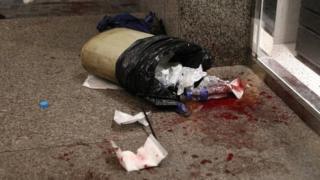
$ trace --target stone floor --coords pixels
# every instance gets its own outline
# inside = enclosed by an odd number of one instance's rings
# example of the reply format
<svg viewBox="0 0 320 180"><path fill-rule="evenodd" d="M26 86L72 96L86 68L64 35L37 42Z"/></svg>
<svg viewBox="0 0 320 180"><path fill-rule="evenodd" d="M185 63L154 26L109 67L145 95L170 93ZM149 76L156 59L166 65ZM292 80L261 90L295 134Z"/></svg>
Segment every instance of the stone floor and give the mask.
<svg viewBox="0 0 320 180"><path fill-rule="evenodd" d="M320 180L320 137L307 127L250 69L243 66L212 68L208 72L228 79L240 76L248 86L243 99L237 100L231 98L199 104L195 103L189 105L194 113L188 118L181 117L175 113L157 109L123 91L105 90L92 90L81 86L87 75L86 71L81 67L79 53L82 46L89 38L96 34L95 25L102 15L98 16L87 15L68 17L46 17L0 20L0 75L1 79L0 92L0 179L141 179L273 179ZM110 150L109 140L114 140L124 149L134 150L142 145L149 132L136 125L120 127L113 123L113 114L116 109L132 113L140 111L142 105L153 112L151 118L156 133L162 145L168 150L169 154L159 167L136 172L128 173L120 166L115 156ZM37 103L42 99L48 99L49 106L48 110L40 110Z"/></svg>
<svg viewBox="0 0 320 180"><path fill-rule="evenodd" d="M23 4L22 0L0 0L0 13L8 19L15 18L27 17L50 16L61 16L84 15L98 15L107 13L130 12L137 12L139 8L138 4L138 0L35 0L29 4Z"/></svg>

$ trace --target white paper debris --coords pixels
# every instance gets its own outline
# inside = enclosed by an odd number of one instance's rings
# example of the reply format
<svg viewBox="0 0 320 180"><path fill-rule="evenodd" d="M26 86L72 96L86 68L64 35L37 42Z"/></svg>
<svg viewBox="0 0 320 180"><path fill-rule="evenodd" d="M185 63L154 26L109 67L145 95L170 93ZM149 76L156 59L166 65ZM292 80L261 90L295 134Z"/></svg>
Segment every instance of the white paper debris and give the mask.
<svg viewBox="0 0 320 180"><path fill-rule="evenodd" d="M156 76L155 74L156 79L157 79L166 87L172 86L176 86L176 85L178 82L182 72L183 66L180 64L173 64L169 65L161 65L157 66L156 71Z"/></svg>
<svg viewBox="0 0 320 180"><path fill-rule="evenodd" d="M116 110L114 116L114 120L118 125L122 125L135 123L138 122L143 125L146 126L148 126L149 125L143 112L141 112L135 115L131 115L120 111ZM152 112L148 112L146 114L148 115Z"/></svg>
<svg viewBox="0 0 320 180"><path fill-rule="evenodd" d="M92 89L110 89L115 90L122 89L121 87L111 82L106 80L93 75L89 74L86 80L84 81L83 86Z"/></svg>
<svg viewBox="0 0 320 180"><path fill-rule="evenodd" d="M128 172L140 170L146 168L158 166L161 161L168 155L168 153L155 138L152 134L147 139L144 145L138 149L136 154L130 151L123 151L117 146L115 142L111 141L111 145L115 150L117 157L120 163Z"/></svg>
<svg viewBox="0 0 320 180"><path fill-rule="evenodd" d="M199 81L199 80L207 75L207 73L203 71L202 66L201 64L197 69L194 68L184 67L180 64L169 64L165 65L161 64L156 68L156 73L155 78L159 80L165 87L174 86L178 86L178 90L177 94L180 95L183 93L185 88L188 88L193 86L195 82Z"/></svg>
<svg viewBox="0 0 320 180"><path fill-rule="evenodd" d="M183 93L185 88L193 87L194 83L198 81L202 78L206 76L207 74L207 73L203 71L202 66L201 64L197 69L187 67L183 67L181 77L179 78L179 82L177 94L180 95Z"/></svg>
<svg viewBox="0 0 320 180"><path fill-rule="evenodd" d="M238 78L234 80L229 84L230 89L231 89L233 94L238 98L236 99L241 99L244 93L244 88L241 83L241 80Z"/></svg>
<svg viewBox="0 0 320 180"><path fill-rule="evenodd" d="M229 81L225 81L215 76L206 76L206 78L205 76L201 82L198 87L200 88L204 87L217 86L222 85L226 85L230 82Z"/></svg>

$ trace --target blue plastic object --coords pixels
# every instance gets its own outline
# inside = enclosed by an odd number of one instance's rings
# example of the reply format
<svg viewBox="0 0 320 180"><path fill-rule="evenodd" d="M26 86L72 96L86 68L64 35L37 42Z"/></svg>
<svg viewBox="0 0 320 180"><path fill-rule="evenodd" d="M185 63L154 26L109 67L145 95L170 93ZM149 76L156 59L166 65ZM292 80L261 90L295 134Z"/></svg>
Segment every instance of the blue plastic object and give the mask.
<svg viewBox="0 0 320 180"><path fill-rule="evenodd" d="M122 27L131 29L148 33L156 35L166 35L165 27L164 26L162 20L157 17L156 16L154 12L149 12L144 19L140 19L128 13L122 13L115 16L104 16L103 19L98 22L97 28L99 32L101 32L115 28L119 28Z"/></svg>
<svg viewBox="0 0 320 180"><path fill-rule="evenodd" d="M39 105L40 109L47 109L49 106L49 104L47 100L40 100Z"/></svg>
<svg viewBox="0 0 320 180"><path fill-rule="evenodd" d="M188 109L185 104L181 103L178 103L177 106L177 112L180 114L184 114L188 113Z"/></svg>
<svg viewBox="0 0 320 180"><path fill-rule="evenodd" d="M143 20L139 19L132 15L128 13L123 13L112 17L108 16L106 16L98 23L97 28L99 31L100 32L110 29L118 27L124 27L148 33L152 32L151 31L151 26L154 19L155 18L155 14L153 13L149 13Z"/></svg>
<svg viewBox="0 0 320 180"><path fill-rule="evenodd" d="M203 101L207 101L208 100L208 96L209 94L207 89L206 88L202 88L200 91L200 99L198 100Z"/></svg>

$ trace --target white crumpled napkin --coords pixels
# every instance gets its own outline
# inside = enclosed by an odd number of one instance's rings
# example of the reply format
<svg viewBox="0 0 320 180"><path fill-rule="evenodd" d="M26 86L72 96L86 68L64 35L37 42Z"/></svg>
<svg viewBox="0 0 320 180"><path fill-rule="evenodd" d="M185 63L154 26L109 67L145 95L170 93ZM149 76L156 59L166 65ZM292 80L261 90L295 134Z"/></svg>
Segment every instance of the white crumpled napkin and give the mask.
<svg viewBox="0 0 320 180"><path fill-rule="evenodd" d="M114 116L114 120L118 125L131 124L137 122L145 126L147 126L149 125L143 112L141 112L135 115L131 115L120 111L116 110ZM148 115L152 112L147 112L147 116Z"/></svg>
<svg viewBox="0 0 320 180"><path fill-rule="evenodd" d="M138 149L136 154L130 151L122 151L117 145L114 141L111 141L111 144L115 151L118 159L120 163L128 172L140 170L146 168L158 166L158 165L168 154L168 153L161 145L152 134L147 139L144 145Z"/></svg>
<svg viewBox="0 0 320 180"><path fill-rule="evenodd" d="M83 86L92 89L110 89L115 90L122 89L121 87L109 81L93 75L89 74L85 81L84 80Z"/></svg>
<svg viewBox="0 0 320 180"><path fill-rule="evenodd" d="M197 69L187 67L183 67L181 75L178 82L179 82L177 94L180 95L184 92L184 89L189 87L193 87L194 83L198 81L202 78L206 76L207 74L207 72L204 72L201 64Z"/></svg>

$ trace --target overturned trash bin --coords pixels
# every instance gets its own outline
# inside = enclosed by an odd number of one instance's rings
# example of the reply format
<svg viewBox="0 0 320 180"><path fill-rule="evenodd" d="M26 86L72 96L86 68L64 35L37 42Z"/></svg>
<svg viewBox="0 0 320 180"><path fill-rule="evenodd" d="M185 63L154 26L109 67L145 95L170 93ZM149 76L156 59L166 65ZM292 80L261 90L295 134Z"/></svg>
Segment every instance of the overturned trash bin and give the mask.
<svg viewBox="0 0 320 180"><path fill-rule="evenodd" d="M195 44L176 38L163 35L157 35L157 36L125 28L117 28L100 33L87 42L82 49L81 55L82 65L88 72L119 84L132 94L143 98L151 102L157 106L181 106L180 97L175 90L164 86L155 76L156 69L159 63L165 62L182 64L184 67L197 68L201 65L204 71L210 68L213 58L207 50Z"/></svg>

